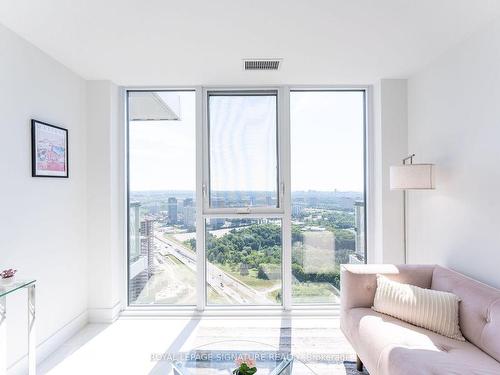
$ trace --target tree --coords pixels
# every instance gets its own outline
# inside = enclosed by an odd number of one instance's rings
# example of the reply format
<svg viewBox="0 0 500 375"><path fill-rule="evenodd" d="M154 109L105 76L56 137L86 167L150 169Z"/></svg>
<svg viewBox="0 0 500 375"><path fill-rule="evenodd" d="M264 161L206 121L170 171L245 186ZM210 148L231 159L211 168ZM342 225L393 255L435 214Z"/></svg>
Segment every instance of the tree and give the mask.
<svg viewBox="0 0 500 375"><path fill-rule="evenodd" d="M267 280L269 279L266 272L262 266L261 264L258 268L257 278L258 277L260 279Z"/></svg>
<svg viewBox="0 0 500 375"><path fill-rule="evenodd" d="M191 239L184 241L184 242L191 250L196 251L196 240L195 238L191 238Z"/></svg>
<svg viewBox="0 0 500 375"><path fill-rule="evenodd" d="M249 273L248 269L248 265L245 263L241 263L240 268L240 275L243 276L247 276Z"/></svg>
<svg viewBox="0 0 500 375"><path fill-rule="evenodd" d="M209 260L216 259L218 263L236 265L241 262L245 262L249 268L253 268L257 269L260 264L265 263L279 264L281 261L281 227L275 224L254 224L247 227L238 229L234 229L220 237L216 237L210 234L207 237L207 256ZM217 255L222 253L222 257ZM211 256L213 253L217 256Z"/></svg>
<svg viewBox="0 0 500 375"><path fill-rule="evenodd" d="M335 248L339 250L344 249L354 250L355 248L355 235L352 231L343 229L336 229L334 230L335 236Z"/></svg>
<svg viewBox="0 0 500 375"><path fill-rule="evenodd" d="M303 234L301 229L298 225L294 224L292 224L292 242L302 242L303 240Z"/></svg>

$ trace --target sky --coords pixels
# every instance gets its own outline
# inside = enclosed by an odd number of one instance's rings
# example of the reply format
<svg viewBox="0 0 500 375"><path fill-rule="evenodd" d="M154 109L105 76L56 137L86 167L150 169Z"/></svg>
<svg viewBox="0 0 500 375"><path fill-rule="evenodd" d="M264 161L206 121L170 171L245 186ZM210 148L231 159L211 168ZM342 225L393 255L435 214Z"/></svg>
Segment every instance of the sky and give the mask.
<svg viewBox="0 0 500 375"><path fill-rule="evenodd" d="M210 109L210 178L211 188L215 191L276 191L277 187L276 104L276 96L267 95L265 96L211 96L209 101Z"/></svg>
<svg viewBox="0 0 500 375"><path fill-rule="evenodd" d="M292 92L290 97L291 125L291 183L293 191L306 190L332 191L336 189L342 191L363 191L363 183L364 113L363 92Z"/></svg>
<svg viewBox="0 0 500 375"><path fill-rule="evenodd" d="M363 94L359 92L292 92L290 97L291 133L291 169L292 191L310 190L325 191L363 191ZM275 130L276 106L275 98L271 96L257 97L239 97L215 96L210 98L211 178L214 190L276 190L276 135ZM135 121L130 124L129 133L130 187L132 191L159 190L195 190L196 143L195 124L195 92L177 92L180 97L181 121Z"/></svg>

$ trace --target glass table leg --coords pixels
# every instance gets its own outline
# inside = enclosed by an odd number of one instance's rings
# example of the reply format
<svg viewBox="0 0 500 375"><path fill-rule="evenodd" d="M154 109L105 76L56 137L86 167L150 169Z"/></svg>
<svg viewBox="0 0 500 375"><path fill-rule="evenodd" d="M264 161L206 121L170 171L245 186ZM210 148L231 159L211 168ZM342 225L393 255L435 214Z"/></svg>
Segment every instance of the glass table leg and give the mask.
<svg viewBox="0 0 500 375"><path fill-rule="evenodd" d="M36 335L35 337L36 325L35 302L36 302L35 295L35 285L30 285L28 288L28 375L36 375Z"/></svg>

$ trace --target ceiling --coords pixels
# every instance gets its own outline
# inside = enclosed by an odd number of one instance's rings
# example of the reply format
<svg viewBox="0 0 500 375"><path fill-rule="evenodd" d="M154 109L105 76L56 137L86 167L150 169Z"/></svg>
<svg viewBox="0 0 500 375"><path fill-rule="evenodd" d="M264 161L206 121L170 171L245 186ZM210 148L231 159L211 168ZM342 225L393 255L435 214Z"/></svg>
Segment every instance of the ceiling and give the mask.
<svg viewBox="0 0 500 375"><path fill-rule="evenodd" d="M330 84L371 83L381 78L407 77L471 33L500 15L500 0L217 0L0 0L0 22L32 43L86 79L108 79L123 85L264 84L286 83L293 84ZM282 68L276 72L245 72L242 68L242 58L283 58Z"/></svg>

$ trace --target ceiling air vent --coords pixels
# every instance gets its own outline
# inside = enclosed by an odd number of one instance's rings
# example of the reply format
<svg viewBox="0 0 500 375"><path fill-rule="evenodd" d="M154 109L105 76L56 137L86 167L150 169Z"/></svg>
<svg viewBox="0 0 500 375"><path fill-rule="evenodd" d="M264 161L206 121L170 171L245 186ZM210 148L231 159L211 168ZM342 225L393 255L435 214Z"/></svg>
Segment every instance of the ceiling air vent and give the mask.
<svg viewBox="0 0 500 375"><path fill-rule="evenodd" d="M249 71L254 71L258 70L262 71L279 70L281 65L282 59L243 59L244 65L244 70Z"/></svg>

